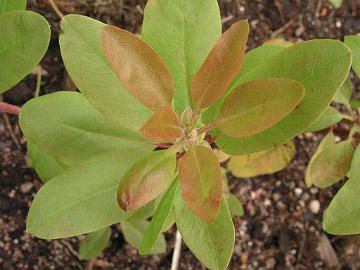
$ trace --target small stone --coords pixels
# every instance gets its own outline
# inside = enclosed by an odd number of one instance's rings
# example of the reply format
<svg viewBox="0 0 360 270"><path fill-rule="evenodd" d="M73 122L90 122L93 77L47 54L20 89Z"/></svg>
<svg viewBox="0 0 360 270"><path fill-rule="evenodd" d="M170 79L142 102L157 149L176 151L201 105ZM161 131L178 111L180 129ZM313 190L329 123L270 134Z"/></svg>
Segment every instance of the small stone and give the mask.
<svg viewBox="0 0 360 270"><path fill-rule="evenodd" d="M301 188L295 188L295 190L294 191L296 196L298 196L302 195L303 191Z"/></svg>
<svg viewBox="0 0 360 270"><path fill-rule="evenodd" d="M309 205L309 207L310 211L314 214L318 214L320 210L320 202L317 200L312 200Z"/></svg>
<svg viewBox="0 0 360 270"><path fill-rule="evenodd" d="M33 188L33 184L30 182L25 182L27 183L23 183L20 187L20 191L24 194L28 193Z"/></svg>
<svg viewBox="0 0 360 270"><path fill-rule="evenodd" d="M335 25L337 28L341 28L342 26L342 24L338 19L335 24Z"/></svg>

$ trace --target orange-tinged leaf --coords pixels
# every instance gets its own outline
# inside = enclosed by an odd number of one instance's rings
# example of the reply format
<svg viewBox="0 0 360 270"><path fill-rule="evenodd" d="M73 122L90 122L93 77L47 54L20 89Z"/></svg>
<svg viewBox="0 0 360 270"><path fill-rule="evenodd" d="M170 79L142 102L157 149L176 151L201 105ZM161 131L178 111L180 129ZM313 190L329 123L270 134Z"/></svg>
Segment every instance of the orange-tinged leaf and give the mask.
<svg viewBox="0 0 360 270"><path fill-rule="evenodd" d="M187 206L202 220L207 223L213 223L219 214L220 208L220 204L223 190L222 183L221 169L217 158L209 148L202 146L190 146L189 150L186 153L179 161L179 175L182 191L182 195Z"/></svg>
<svg viewBox="0 0 360 270"><path fill-rule="evenodd" d="M126 173L119 183L117 196L119 205L123 210L128 211L137 209L153 200L162 193L167 190L173 179L174 172L176 167L176 160L175 153L168 150L158 151L153 152L144 158L135 163L131 169Z"/></svg>
<svg viewBox="0 0 360 270"><path fill-rule="evenodd" d="M304 97L304 87L300 82L293 80L281 78L268 78L249 82L240 86L227 96L222 105L220 111L218 118L215 122L220 128L223 133L229 136L238 137L245 137L253 135L269 128L276 124L294 110Z"/></svg>
<svg viewBox="0 0 360 270"><path fill-rule="evenodd" d="M223 96L232 81L239 71L243 62L244 53L249 31L249 27L248 22L244 20L233 24L220 38L210 53L202 66L195 76L192 82L191 94L196 110L199 110L207 107L212 104Z"/></svg>
<svg viewBox="0 0 360 270"><path fill-rule="evenodd" d="M174 88L171 74L166 65L152 48L135 35L125 30L112 26L105 26L102 31L102 43L107 58L112 68L117 75L118 79L131 94L147 107L154 111L165 106L171 106L171 102L173 97Z"/></svg>
<svg viewBox="0 0 360 270"><path fill-rule="evenodd" d="M184 134L183 127L180 120L177 115L173 110L168 107L162 107L152 115L152 116L144 125L139 131L143 136L151 138L158 140L162 142L172 142Z"/></svg>

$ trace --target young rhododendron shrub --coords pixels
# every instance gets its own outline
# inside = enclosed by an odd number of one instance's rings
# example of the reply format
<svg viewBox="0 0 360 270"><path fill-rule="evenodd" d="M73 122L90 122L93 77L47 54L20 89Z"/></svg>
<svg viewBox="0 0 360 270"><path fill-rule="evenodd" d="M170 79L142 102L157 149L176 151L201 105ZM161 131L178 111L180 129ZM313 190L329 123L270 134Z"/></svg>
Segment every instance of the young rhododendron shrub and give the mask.
<svg viewBox="0 0 360 270"><path fill-rule="evenodd" d="M230 195L219 158L212 150L215 146L225 153L235 155L250 154L286 144L295 136L303 132L323 113L346 78L351 64L351 52L343 43L333 40L318 40L303 42L286 48L275 45L265 45L244 54L250 26L247 21L236 22L222 34L219 8L216 0L150 0L146 6L141 36L137 36L125 30L99 22L84 16L72 15L65 16L61 24L60 47L65 66L80 92L59 92L33 99L24 106L20 115L20 125L31 146L30 151L36 169L45 183L34 199L27 220L27 231L40 238L53 239L88 234L79 252L84 259L96 256L104 247L109 237L108 225L119 224L126 240L143 254L164 252L165 243L162 233L175 223L184 241L197 258L209 269L225 269L231 259L235 236L231 214L242 215L242 209L236 197Z"/></svg>

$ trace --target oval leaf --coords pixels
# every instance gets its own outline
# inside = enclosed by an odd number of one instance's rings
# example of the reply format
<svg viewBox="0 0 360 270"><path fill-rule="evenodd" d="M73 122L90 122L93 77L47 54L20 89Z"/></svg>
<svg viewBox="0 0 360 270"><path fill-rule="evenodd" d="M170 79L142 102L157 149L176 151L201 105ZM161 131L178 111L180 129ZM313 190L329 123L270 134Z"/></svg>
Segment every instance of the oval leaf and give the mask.
<svg viewBox="0 0 360 270"><path fill-rule="evenodd" d="M121 83L135 97L144 105L154 111L166 106L170 107L173 96L173 84L171 74L166 65L152 48L135 35L125 30L111 26L105 26L102 31L102 37L103 47L108 60Z"/></svg>
<svg viewBox="0 0 360 270"><path fill-rule="evenodd" d="M22 11L13 11L0 15L0 22L1 35L0 42L0 94L14 86L34 69L44 55L48 47L50 40L50 27L47 21L40 15L33 12L20 10Z"/></svg>
<svg viewBox="0 0 360 270"><path fill-rule="evenodd" d="M170 70L174 79L175 90L174 97L174 107L176 112L180 114L190 105L190 91L191 81L196 73L203 63L208 54L221 35L222 26L219 7L217 0L199 0L195 1L173 0L150 0L147 3L144 13L144 20L142 28L142 37L162 58L166 63Z"/></svg>
<svg viewBox="0 0 360 270"><path fill-rule="evenodd" d="M277 172L283 169L289 165L294 156L296 151L295 146L291 141L290 143L276 147L273 149L247 155L237 156L232 156L227 166L227 167L235 177L253 177L259 175L269 174Z"/></svg>
<svg viewBox="0 0 360 270"><path fill-rule="evenodd" d="M169 188L164 195L159 204L149 226L145 232L139 250L142 255L150 253L154 247L158 239L161 234L166 228L167 224L166 223L171 216L171 214L175 193L179 185L178 179L176 179Z"/></svg>
<svg viewBox="0 0 360 270"><path fill-rule="evenodd" d="M270 78L261 80L254 81L241 85L230 94L227 97L221 107L219 115L215 122L220 128L223 133L230 136L239 137L245 137L253 135L271 127L280 121L296 108L304 96L304 89L301 83L293 80L276 78Z"/></svg>
<svg viewBox="0 0 360 270"><path fill-rule="evenodd" d="M175 112L171 109L167 107L163 107L154 113L154 114L145 124L139 131L143 136L155 139L159 141L166 142L170 142L174 141L178 138L184 134L183 126L180 120Z"/></svg>
<svg viewBox="0 0 360 270"><path fill-rule="evenodd" d="M223 135L219 136L216 142L220 149L229 154L236 155L247 154L262 151L285 143L289 141L295 136L303 132L324 112L347 77L351 63L351 51L341 42L334 40L314 40L299 43L284 49L243 76L237 78L230 90L241 84L251 81L267 78L286 78L298 81L302 83L305 89L305 96L299 107L277 124L269 129L250 137L239 138Z"/></svg>
<svg viewBox="0 0 360 270"><path fill-rule="evenodd" d="M162 193L167 190L172 181L176 165L176 158L174 153L168 150L161 151L156 151L151 153L146 157L138 161L126 174L121 180L118 187L118 202L120 207L126 211L137 209L151 201Z"/></svg>
<svg viewBox="0 0 360 270"><path fill-rule="evenodd" d="M352 144L350 140L345 141L335 144L335 141L331 141L327 138L325 138L314 155L310 162L306 172L306 183L315 185L320 188L325 188L332 185L340 180L347 175L349 170L354 150L354 146Z"/></svg>
<svg viewBox="0 0 360 270"><path fill-rule="evenodd" d="M84 260L89 260L95 258L101 254L102 252L106 247L110 239L111 233L111 229L110 227L106 227L104 228L94 232L92 232L86 235L83 241L81 241L79 249L79 257Z"/></svg>
<svg viewBox="0 0 360 270"><path fill-rule="evenodd" d="M106 117L120 125L137 132L143 125L151 115L152 111L146 107L127 91L124 86L120 83L116 75L112 69L105 55L102 45L102 30L106 25L93 19L83 16L70 14L64 17L61 23L60 45L61 53L66 69L72 79L80 91L89 101L93 105Z"/></svg>
<svg viewBox="0 0 360 270"><path fill-rule="evenodd" d="M354 35L350 36L345 36L344 42L352 51L353 59L352 63L352 67L354 70L357 76L360 77L360 36L358 35Z"/></svg>
<svg viewBox="0 0 360 270"><path fill-rule="evenodd" d="M24 10L26 7L26 0L0 0L0 15L7 12L17 10Z"/></svg>
<svg viewBox="0 0 360 270"><path fill-rule="evenodd" d="M195 108L198 110L208 107L222 97L239 71L242 65L249 32L249 25L247 21L239 21L231 26L222 36L216 44L199 70L192 81L191 93Z"/></svg>
<svg viewBox="0 0 360 270"><path fill-rule="evenodd" d="M193 253L207 268L217 270L222 270L226 268L230 261L232 255L235 238L235 231L229 210L224 199L221 202L221 206L220 213L214 224L208 224L199 219L186 205L182 198L180 190L179 188L175 196L174 205L176 224L185 243Z"/></svg>
<svg viewBox="0 0 360 270"><path fill-rule="evenodd" d="M360 147L358 146L354 154L354 157L351 166L351 172L350 170L351 177L338 192L335 196L326 210L324 214L323 225L324 230L330 234L341 235L345 235L356 234L360 233L360 224L359 220L360 216L360 168L359 164L360 160Z"/></svg>
<svg viewBox="0 0 360 270"><path fill-rule="evenodd" d="M183 197L188 207L202 220L207 223L213 223L216 219L220 210L220 203L222 195L222 182L221 171L218 159L209 148L202 146L191 146L184 156L179 160L179 176L181 184L182 192Z"/></svg>
<svg viewBox="0 0 360 270"><path fill-rule="evenodd" d="M349 103L352 95L353 86L350 77L348 77L342 86L337 92L334 99L335 102L342 104L348 107L349 109L350 105Z"/></svg>

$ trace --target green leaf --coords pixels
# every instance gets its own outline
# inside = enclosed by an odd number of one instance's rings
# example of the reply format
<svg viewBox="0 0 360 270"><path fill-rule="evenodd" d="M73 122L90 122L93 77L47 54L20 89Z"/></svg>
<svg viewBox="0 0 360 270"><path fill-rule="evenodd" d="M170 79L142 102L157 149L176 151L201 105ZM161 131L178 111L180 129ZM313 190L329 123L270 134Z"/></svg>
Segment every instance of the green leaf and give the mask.
<svg viewBox="0 0 360 270"><path fill-rule="evenodd" d="M176 179L169 188L162 198L158 207L151 221L150 225L147 229L141 242L140 248L139 250L141 255L148 254L150 253L154 246L161 233L165 228L166 222L171 214L174 197L177 189L179 185L178 179Z"/></svg>
<svg viewBox="0 0 360 270"><path fill-rule="evenodd" d="M253 177L259 175L269 174L277 172L287 167L293 158L296 152L295 144L291 142L283 145L278 146L273 149L247 155L236 156L232 156L230 160L227 165L228 170L236 177Z"/></svg>
<svg viewBox="0 0 360 270"><path fill-rule="evenodd" d="M125 221L125 220L120 223L120 227L124 235L125 240L138 250L140 249L141 242L144 237L144 235L150 225L151 224L147 221L143 220L133 221ZM155 244L153 248L149 254L155 254L164 253L166 249L166 243L163 235L160 235Z"/></svg>
<svg viewBox="0 0 360 270"><path fill-rule="evenodd" d="M334 8L338 8L342 5L343 1L344 0L328 0L336 7Z"/></svg>
<svg viewBox="0 0 360 270"><path fill-rule="evenodd" d="M171 109L167 107L162 107L152 115L152 116L144 125L139 131L142 135L146 137L155 139L162 142L171 142L184 135L184 128L180 120L175 112Z"/></svg>
<svg viewBox="0 0 360 270"><path fill-rule="evenodd" d="M351 36L345 36L345 40L344 41L347 46L352 50L352 57L353 55L352 63L352 67L359 78L360 76L360 36L358 35L353 35Z"/></svg>
<svg viewBox="0 0 360 270"><path fill-rule="evenodd" d="M360 233L360 196L359 198L360 190L360 168L359 164L360 160L360 147L358 146L354 154L351 166L351 172L350 170L351 177L338 192L335 196L326 210L324 214L323 223L323 229L327 232L331 234L338 235L347 235L356 234Z"/></svg>
<svg viewBox="0 0 360 270"><path fill-rule="evenodd" d="M244 214L244 209L241 203L237 197L233 194L231 193L226 196L226 201L231 214L234 218L235 216L242 217Z"/></svg>
<svg viewBox="0 0 360 270"><path fill-rule="evenodd" d="M186 205L182 198L180 188L179 188L175 196L174 205L176 224L181 235L186 244L196 257L209 269L225 269L229 263L232 255L235 238L235 231L229 210L224 199L222 200L220 213L214 224L208 224L199 219Z"/></svg>
<svg viewBox="0 0 360 270"><path fill-rule="evenodd" d="M256 134L269 128L279 122L291 112L294 110L304 97L304 89L301 83L293 80L276 78L267 78L267 79L252 81L239 86L228 95L221 106L218 117L215 121L215 125L219 127L222 132L227 135L237 137L247 137Z"/></svg>
<svg viewBox="0 0 360 270"><path fill-rule="evenodd" d="M122 84L127 90L131 94L145 106L156 112L160 107L170 107L173 96L173 82L170 72L165 64L154 50L148 45L134 34L120 28L112 26L105 26L102 31L102 44L109 62L113 70Z"/></svg>
<svg viewBox="0 0 360 270"><path fill-rule="evenodd" d="M307 169L306 174L306 178L305 180L308 185L314 184L316 186L321 188L325 188L332 185L340 180L345 177L349 170L352 157L353 156L354 148L350 140L344 141L337 144L331 140L332 135L330 133L329 137L325 138L315 153L310 162Z"/></svg>
<svg viewBox="0 0 360 270"><path fill-rule="evenodd" d="M216 142L220 149L229 154L247 154L262 151L287 142L305 130L324 112L347 77L351 63L351 53L347 47L339 41L331 40L313 40L299 43L284 49L266 62L258 66L250 72L239 78L234 85L234 89L238 85L251 81L272 77L278 77L301 81L305 89L305 97L298 107L290 114L280 122L269 129L250 137L242 138L236 138L224 135L219 137Z"/></svg>
<svg viewBox="0 0 360 270"><path fill-rule="evenodd" d="M242 65L249 32L249 25L247 21L239 21L231 26L221 37L209 54L204 63L194 77L192 81L191 90L192 101L194 102L195 111L198 111L211 105L222 97L239 71Z"/></svg>
<svg viewBox="0 0 360 270"><path fill-rule="evenodd" d="M127 211L137 209L151 201L167 190L172 181L176 166L176 157L175 153L169 150L158 151L152 152L145 157L136 162L132 168L123 176L119 184L117 196L119 205L123 210Z"/></svg>
<svg viewBox="0 0 360 270"><path fill-rule="evenodd" d="M245 54L244 61L240 71L237 75L233 82L232 81L231 87L242 77L256 68L256 67L265 63L275 55L284 49L283 47L274 45L269 45L265 44L252 50ZM220 100L205 110L202 114L202 123L209 123L214 120L220 106L222 100Z"/></svg>
<svg viewBox="0 0 360 270"><path fill-rule="evenodd" d="M101 254L102 252L106 247L110 239L111 233L111 229L110 227L106 227L104 228L90 233L86 235L84 240L80 243L79 251L79 255L80 259L87 260L94 258L95 258Z"/></svg>
<svg viewBox="0 0 360 270"><path fill-rule="evenodd" d="M213 153L212 150L204 146L196 146L192 145L179 162L179 176L183 197L187 206L202 220L207 223L214 223L219 213L222 194L222 181L221 170L218 159Z"/></svg>
<svg viewBox="0 0 360 270"><path fill-rule="evenodd" d="M76 15L66 15L61 22L61 27L60 44L61 52L66 69L72 79L81 92L100 112L113 121L127 128L138 131L140 128L151 115L151 110L146 107L127 91L123 85L119 82L117 77L106 58L105 53L102 47L102 30L106 25L100 22L84 16Z"/></svg>
<svg viewBox="0 0 360 270"><path fill-rule="evenodd" d="M24 10L26 7L26 0L0 0L0 15L7 12L17 10Z"/></svg>
<svg viewBox="0 0 360 270"><path fill-rule="evenodd" d="M174 99L174 108L177 113L182 113L186 107L190 105L190 92L191 82L195 74L200 68L208 54L215 44L221 35L221 19L218 4L216 0L199 0L195 1L187 0L150 0L147 4L144 13L144 20L142 28L142 37L163 59L171 71L174 81L175 88Z"/></svg>
<svg viewBox="0 0 360 270"><path fill-rule="evenodd" d="M43 57L48 47L50 39L50 27L46 20L40 15L30 11L11 11L0 16L0 27L1 31L0 48L0 94L14 86L33 70Z"/></svg>
<svg viewBox="0 0 360 270"><path fill-rule="evenodd" d="M346 105L346 106L350 107L349 101L350 101L352 93L352 83L350 78L348 77L342 86L337 92L334 99L335 102Z"/></svg>
<svg viewBox="0 0 360 270"><path fill-rule="evenodd" d="M330 106L327 107L327 108L319 118L305 131L308 132L317 132L324 129L329 127L341 121L342 119L342 114L336 109Z"/></svg>
<svg viewBox="0 0 360 270"><path fill-rule="evenodd" d="M124 174L134 163L138 157L137 155L124 155L114 152L109 152L89 159L85 161L57 176L43 186L37 194L33 202L28 215L27 224L27 230L35 236L45 239L53 239L70 237L95 231L110 225L117 223L125 217L125 213L118 207L116 196L118 183Z"/></svg>
<svg viewBox="0 0 360 270"><path fill-rule="evenodd" d="M26 138L33 142L46 151L56 159L65 165L72 166L91 157L97 156L98 154L110 151L117 151L127 159L127 156L142 155L151 151L154 147L149 144L149 140L108 120L92 106L91 106L83 95L75 92L59 92L35 98L31 100L24 105L20 113L20 126Z"/></svg>
<svg viewBox="0 0 360 270"><path fill-rule="evenodd" d="M27 146L28 150L31 160L33 166L36 172L44 183L48 182L50 180L56 176L62 173L67 167L43 149L38 146L34 143L28 140Z"/></svg>
<svg viewBox="0 0 360 270"><path fill-rule="evenodd" d="M359 109L360 107L360 101L355 99L351 99L350 102L350 104L352 108L356 108Z"/></svg>

